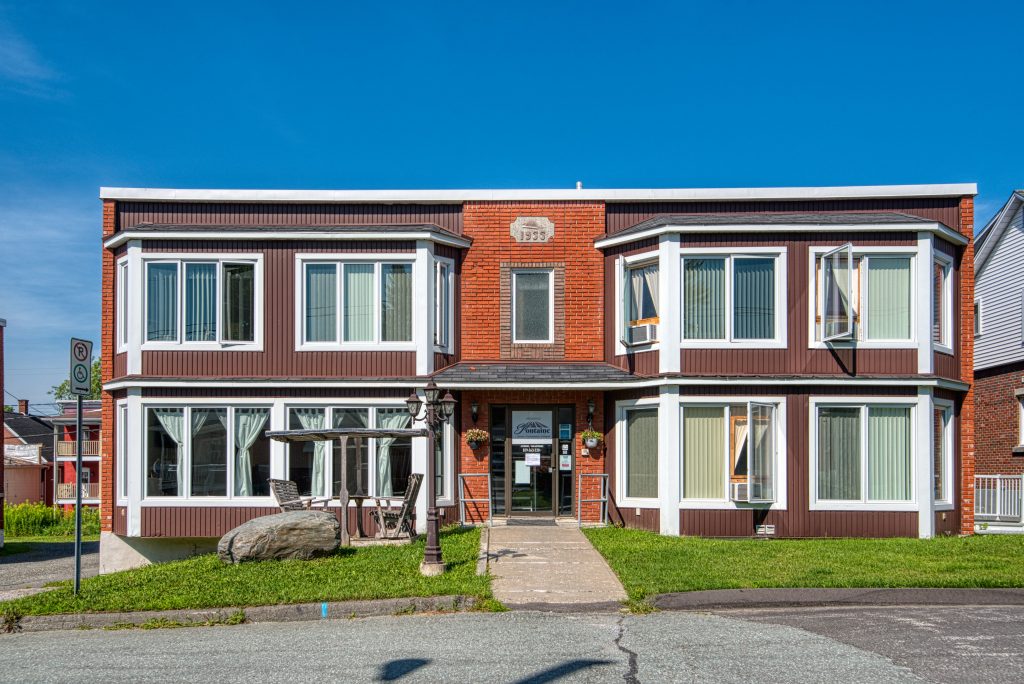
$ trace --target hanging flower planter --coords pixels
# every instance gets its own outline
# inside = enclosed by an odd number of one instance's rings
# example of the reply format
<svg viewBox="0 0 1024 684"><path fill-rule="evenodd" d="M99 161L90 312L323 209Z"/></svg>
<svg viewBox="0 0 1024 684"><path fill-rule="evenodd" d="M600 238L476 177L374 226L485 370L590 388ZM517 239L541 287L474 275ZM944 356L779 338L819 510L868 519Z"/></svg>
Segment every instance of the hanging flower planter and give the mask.
<svg viewBox="0 0 1024 684"><path fill-rule="evenodd" d="M470 449L475 451L489 440L489 435L485 430L473 428L466 431L465 436L465 440Z"/></svg>
<svg viewBox="0 0 1024 684"><path fill-rule="evenodd" d="M586 448L591 449L599 447L604 438L601 433L594 430L586 430L581 433L581 437Z"/></svg>

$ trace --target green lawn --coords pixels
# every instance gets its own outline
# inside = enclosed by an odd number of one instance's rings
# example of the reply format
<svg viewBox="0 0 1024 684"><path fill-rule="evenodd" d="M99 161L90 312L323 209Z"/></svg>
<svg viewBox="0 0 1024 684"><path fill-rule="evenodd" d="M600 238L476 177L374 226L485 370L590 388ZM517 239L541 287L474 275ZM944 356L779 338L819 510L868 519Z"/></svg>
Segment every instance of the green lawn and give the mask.
<svg viewBox="0 0 1024 684"><path fill-rule="evenodd" d="M690 537L667 537L644 531L614 528L597 528L583 531L618 575L632 602L660 593L716 589L751 588L956 587L1024 587L1024 535L984 535L930 539L719 540Z"/></svg>
<svg viewBox="0 0 1024 684"><path fill-rule="evenodd" d="M479 597L490 597L490 578L475 575L480 535L479 529L467 528L442 532L442 549L449 571L437 578L423 578L418 569L423 557L424 538L411 545L366 547L357 550L343 549L331 557L308 561L271 561L224 565L214 553L83 580L81 595L77 598L72 595L70 582L62 582L59 589L0 604L0 613L30 615L61 613L233 607L311 602L462 594Z"/></svg>

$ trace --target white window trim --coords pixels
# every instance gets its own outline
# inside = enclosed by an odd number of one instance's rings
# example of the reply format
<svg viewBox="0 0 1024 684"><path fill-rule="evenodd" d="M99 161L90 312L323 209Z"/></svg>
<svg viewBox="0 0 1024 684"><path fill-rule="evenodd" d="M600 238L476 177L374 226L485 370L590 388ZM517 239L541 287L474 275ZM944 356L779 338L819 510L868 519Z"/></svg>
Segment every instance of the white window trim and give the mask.
<svg viewBox="0 0 1024 684"><path fill-rule="evenodd" d="M1015 395L1014 399L1018 406L1018 430L1017 447L1024 447L1024 398Z"/></svg>
<svg viewBox="0 0 1024 684"><path fill-rule="evenodd" d="M933 260L935 264L941 265L943 269L942 296L942 339L949 343L939 343L932 341L932 350L949 355L955 355L952 347L953 331L953 268L953 261L951 257L937 250L933 250ZM932 326L935 320L931 320ZM934 308L930 307L930 311Z"/></svg>
<svg viewBox="0 0 1024 684"><path fill-rule="evenodd" d="M918 462L917 455L920 448L918 422L927 411L921 409L921 402L918 397L841 397L811 396L808 403L809 441L808 451L809 457L809 511L919 511L919 503L917 494ZM867 501L868 480L867 463L867 408L882 405L893 407L910 407L911 452L909 456L911 465L910 476L910 486L911 498L906 501ZM857 408L861 410L861 487L862 499L858 501L844 500L817 500L817 471L818 457L817 412L819 407L842 407ZM929 414L925 419L932 420Z"/></svg>
<svg viewBox="0 0 1024 684"><path fill-rule="evenodd" d="M930 316L931 294L918 292L915 286L919 252L917 246L859 246L853 244L853 258L864 256L886 257L890 256L910 259L910 338L903 340L872 340L864 339L821 341L817 340L818 326L815 320L815 308L817 300L821 297L821 282L817 282L815 268L817 259L824 254L835 249L835 246L810 246L808 252L808 293L814 296L808 296L808 349L848 348L875 349L917 349L919 345L917 338L917 318L923 305L919 300L924 299ZM865 285L859 281L858 307L857 312L862 321L857 327L857 335L862 334L864 317L861 310ZM929 336L931 328L929 324Z"/></svg>
<svg viewBox="0 0 1024 684"><path fill-rule="evenodd" d="M452 351L455 327L454 323L455 317L454 305L455 301L454 292L454 272L455 264L454 260L448 258L434 256L435 263L433 273L433 277L436 289L441 278L439 266L447 266L447 277L444 288L448 303L448 324L445 330L445 341L439 345L435 340L431 340L434 352L447 353ZM434 312L434 331L440 330L442 322L440 316L440 304L435 293Z"/></svg>
<svg viewBox="0 0 1024 684"><path fill-rule="evenodd" d="M128 506L128 483L128 440L129 436L128 423L128 402L126 398L116 402L116 459L117 465L115 473L116 483L116 502L118 506Z"/></svg>
<svg viewBox="0 0 1024 684"><path fill-rule="evenodd" d="M975 338L981 337L984 331L983 304L983 300L981 296L974 298L975 314Z"/></svg>
<svg viewBox="0 0 1024 684"><path fill-rule="evenodd" d="M115 283L116 293L116 353L123 353L128 351L129 344L128 335L129 327L127 323L129 315L128 290L128 285L130 278L128 263L128 257L124 256L116 261L116 279Z"/></svg>
<svg viewBox="0 0 1024 684"><path fill-rule="evenodd" d="M441 431L436 435L436 439L442 440L444 467L443 477L444 495L436 492L436 506L455 506L454 493L454 460L453 455L455 451L455 431L451 421L443 423Z"/></svg>
<svg viewBox="0 0 1024 684"><path fill-rule="evenodd" d="M787 410L787 398L783 396L754 396L724 395L720 396L680 396L678 418L680 425L677 455L680 464L679 473L679 510L746 510L757 509L786 510L788 503L788 476L787 471L788 449L786 420ZM776 433L777 447L774 480L776 501L771 503L752 503L736 502L727 498L717 499L688 499L682 497L685 474L683 459L683 446L684 432L683 411L688 406L710 406L719 407L729 404L746 404L750 402L776 405ZM727 460L723 460L723 485L728 498L729 468ZM724 428L728 433L728 423Z"/></svg>
<svg viewBox="0 0 1024 684"><path fill-rule="evenodd" d="M715 349L787 349L787 325L788 319L787 296L787 284L788 248L772 246L744 246L733 250L718 248L684 248L680 250L680 264L677 313L680 323L680 348ZM773 257L775 261L775 336L771 339L732 339L733 317L733 262L735 258L753 258ZM725 258L725 339L688 339L684 337L685 321L684 303L685 299L685 259L694 257L715 258Z"/></svg>
<svg viewBox="0 0 1024 684"><path fill-rule="evenodd" d="M511 344L554 344L555 315L554 276L554 269L548 268L512 268L510 275L511 303L510 314ZM515 315L516 311L516 275L528 273L545 273L548 277L549 300L548 333L547 339L527 340L521 340L516 337Z"/></svg>
<svg viewBox="0 0 1024 684"><path fill-rule="evenodd" d="M954 491L954 479L955 415L954 402L938 398L932 398L933 408L949 412L949 420L943 424L943 434L939 436L933 435L933 439L942 439L944 448L943 457L943 467L945 472L943 497L935 499L934 510L939 511L955 510ZM934 481L930 490L934 493Z"/></svg>
<svg viewBox="0 0 1024 684"><path fill-rule="evenodd" d="M259 253L145 253L142 257L142 315L140 323L142 330L141 351L178 350L205 351L263 351L264 341L264 286L263 255ZM217 263L216 315L217 341L206 341L196 342L184 340L184 291L185 285L184 272L186 263ZM251 263L254 267L254 340L250 342L224 341L223 302L223 272L225 264L240 264ZM147 310L148 266L153 263L172 263L177 265L177 341L148 341L146 328L148 317Z"/></svg>
<svg viewBox="0 0 1024 684"><path fill-rule="evenodd" d="M409 265L413 279L412 285L414 294L421 285L417 280L416 253L403 253L329 254L304 253L295 255L295 351L417 351L416 339L422 333L411 320L412 340L396 342L381 340L381 320L382 266L394 264ZM306 300L305 281L305 264L331 264L336 266L336 282L335 341L321 342L306 342L305 304ZM374 340L349 342L343 341L344 327L344 265L354 263L374 263L374 317L373 322Z"/></svg>
<svg viewBox="0 0 1024 684"><path fill-rule="evenodd" d="M625 315L624 308L625 281L623 271L640 265L659 265L659 282L664 276L660 263L660 250L655 250L639 254L622 257L625 269L620 269L616 264L615 273L615 292L617 293L614 311L615 319L615 355L620 355L660 349L660 339L663 328L663 320L658 323L658 332L659 338L645 344L627 345L623 344ZM663 288L659 285L659 318L664 319L669 315L675 315L660 302L660 295Z"/></svg>
<svg viewBox="0 0 1024 684"><path fill-rule="evenodd" d="M618 456L616 460L616 483L617 505L621 508L631 508L660 509L660 497L626 497L627 457L627 430L626 415L628 411L636 409L653 409L658 412L659 432L660 437L660 427L663 417L660 410L660 399L655 397L616 402L616 452ZM658 460L656 471L660 479L660 464L662 455L659 447ZM662 488L659 481L659 493Z"/></svg>

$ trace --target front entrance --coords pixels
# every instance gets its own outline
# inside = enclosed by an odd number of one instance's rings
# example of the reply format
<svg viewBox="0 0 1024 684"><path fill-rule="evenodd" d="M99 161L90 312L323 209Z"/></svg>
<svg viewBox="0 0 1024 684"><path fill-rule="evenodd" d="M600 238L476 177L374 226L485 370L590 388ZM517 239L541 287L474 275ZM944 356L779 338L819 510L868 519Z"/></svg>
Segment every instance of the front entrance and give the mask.
<svg viewBox="0 0 1024 684"><path fill-rule="evenodd" d="M528 406L508 406L494 405L490 407L491 425L490 465L491 471L493 514L497 516L537 515L542 516L571 515L573 511L574 435L574 407Z"/></svg>

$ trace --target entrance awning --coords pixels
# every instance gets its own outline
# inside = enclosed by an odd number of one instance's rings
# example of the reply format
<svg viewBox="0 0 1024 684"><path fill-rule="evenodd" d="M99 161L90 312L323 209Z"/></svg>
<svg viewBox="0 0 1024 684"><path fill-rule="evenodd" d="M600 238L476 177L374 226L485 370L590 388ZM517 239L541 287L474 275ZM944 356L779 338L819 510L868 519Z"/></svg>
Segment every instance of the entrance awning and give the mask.
<svg viewBox="0 0 1024 684"><path fill-rule="evenodd" d="M490 388L507 388L521 386L525 389L546 388L614 389L644 378L612 365L604 363L583 363L575 362L553 363L495 363L461 362L444 369L434 375L435 382L440 386L453 389Z"/></svg>

